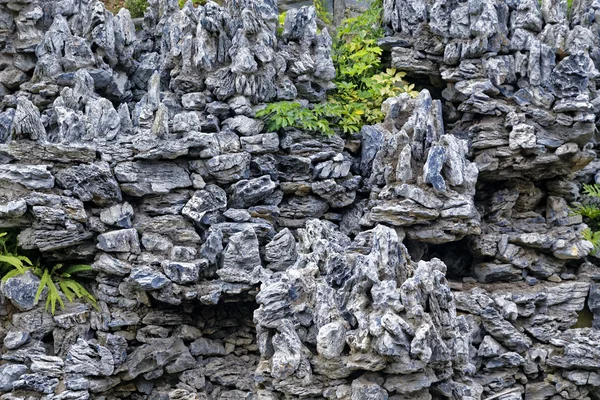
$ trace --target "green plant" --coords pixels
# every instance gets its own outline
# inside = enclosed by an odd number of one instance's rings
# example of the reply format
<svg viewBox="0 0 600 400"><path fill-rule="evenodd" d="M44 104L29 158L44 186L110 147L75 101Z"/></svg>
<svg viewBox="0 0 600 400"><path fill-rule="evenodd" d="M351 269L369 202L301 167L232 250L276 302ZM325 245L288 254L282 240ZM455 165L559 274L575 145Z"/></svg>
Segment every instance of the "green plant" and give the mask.
<svg viewBox="0 0 600 400"><path fill-rule="evenodd" d="M17 245L13 235L4 232L0 234L0 272L2 276L1 282L4 284L8 279L21 275L29 271L38 277L40 281L35 298L36 304L47 287L46 311L50 310L53 315L55 313L57 302L64 310L64 302L61 296L64 296L69 302L73 302L77 298L84 300L97 308L97 300L80 283L73 279L75 274L92 270L91 266L87 265L78 265L66 266L62 264L57 264L50 269L35 265L28 258L17 253Z"/></svg>
<svg viewBox="0 0 600 400"><path fill-rule="evenodd" d="M326 25L331 25L332 23L331 15L330 14L326 8L323 0L314 0L313 2L316 12L318 18Z"/></svg>
<svg viewBox="0 0 600 400"><path fill-rule="evenodd" d="M32 265L31 261L26 257L18 254L16 241L12 235L10 235L6 232L0 232L0 275L4 276L7 271L17 271L21 274L25 272L27 267Z"/></svg>
<svg viewBox="0 0 600 400"><path fill-rule="evenodd" d="M600 208L595 199L600 199L600 184L583 184L583 193L588 197L584 200L585 204L580 204L571 209L574 214L581 215L586 223L589 227L582 232L584 239L589 241L593 244L594 248L591 254L596 254L600 248Z"/></svg>
<svg viewBox="0 0 600 400"><path fill-rule="evenodd" d="M197 6L202 5L202 6L206 4L207 0L192 0L193 5L197 7ZM186 4L187 0L179 0L179 7L182 8Z"/></svg>
<svg viewBox="0 0 600 400"><path fill-rule="evenodd" d="M285 11L278 15L278 35L281 36L282 34L283 33L285 20L287 13L286 11Z"/></svg>
<svg viewBox="0 0 600 400"><path fill-rule="evenodd" d="M382 3L374 2L367 11L357 17L344 19L335 33L332 56L336 68L335 91L329 95L326 102L305 107L296 102L283 101L268 104L264 109L258 112L257 116L266 120L269 129L276 130L290 126L331 135L338 130L348 134L357 133L364 124L373 124L382 120L384 116L381 110L381 104L388 98L405 92L414 97L418 94L414 89L414 85L409 85L403 79L406 73L389 68L382 72L381 63L382 50L377 44L377 39L384 35L381 25Z"/></svg>
<svg viewBox="0 0 600 400"><path fill-rule="evenodd" d="M124 7L129 10L132 18L139 18L144 17L144 14L148 6L148 0L125 0Z"/></svg>

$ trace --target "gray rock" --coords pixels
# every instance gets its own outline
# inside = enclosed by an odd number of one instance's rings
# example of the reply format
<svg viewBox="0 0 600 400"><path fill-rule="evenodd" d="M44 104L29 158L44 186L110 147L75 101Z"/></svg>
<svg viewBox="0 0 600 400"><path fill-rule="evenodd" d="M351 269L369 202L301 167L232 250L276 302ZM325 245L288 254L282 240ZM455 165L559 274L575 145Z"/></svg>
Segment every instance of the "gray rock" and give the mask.
<svg viewBox="0 0 600 400"><path fill-rule="evenodd" d="M129 277L132 281L139 285L143 290L158 290L163 288L169 284L170 280L166 276L150 267L146 266L140 267L134 267Z"/></svg>
<svg viewBox="0 0 600 400"><path fill-rule="evenodd" d="M288 228L285 228L273 237L272 241L265 246L265 253L264 257L265 261L269 262L268 266L269 268L277 271L284 270L288 267L294 264L298 256L296 249L296 242L291 232Z"/></svg>
<svg viewBox="0 0 600 400"><path fill-rule="evenodd" d="M255 205L263 201L273 193L277 186L272 180L270 176L266 175L255 179L240 181L232 185L232 193L229 205L230 207L239 208L247 208Z"/></svg>
<svg viewBox="0 0 600 400"><path fill-rule="evenodd" d="M132 268L130 264L126 262L110 256L106 254L103 254L90 266L95 270L111 275L121 276L125 276L129 274Z"/></svg>
<svg viewBox="0 0 600 400"><path fill-rule="evenodd" d="M64 361L59 357L53 356L39 355L35 355L30 357L32 362L30 368L32 372L41 374L47 376L57 378L63 376L63 371Z"/></svg>
<svg viewBox="0 0 600 400"><path fill-rule="evenodd" d="M0 366L0 392L8 392L12 390L15 382L19 381L21 377L29 370L25 365L17 364L5 364Z"/></svg>
<svg viewBox="0 0 600 400"><path fill-rule="evenodd" d="M13 120L12 131L12 138L16 140L21 139L44 142L46 141L46 131L41 121L40 113L37 107L25 97L19 97L17 100L17 106Z"/></svg>
<svg viewBox="0 0 600 400"><path fill-rule="evenodd" d="M86 341L80 338L70 349L65 360L65 372L69 373L78 374L85 376L111 376L114 370L115 364L112 353L105 347Z"/></svg>
<svg viewBox="0 0 600 400"><path fill-rule="evenodd" d="M122 204L118 204L106 209L102 210L100 214L100 220L105 224L122 228L132 228L132 219L134 212L132 206L128 203L124 203Z"/></svg>
<svg viewBox="0 0 600 400"><path fill-rule="evenodd" d="M125 193L132 196L139 197L150 194L164 194L169 192L174 189L180 188L191 187L192 185L188 172L184 169L176 164L167 162L156 163L137 161L139 162L125 162L117 165L114 170L116 179L118 180L121 190Z"/></svg>
<svg viewBox="0 0 600 400"><path fill-rule="evenodd" d="M358 378L360 379L356 379L352 382L351 389L352 391L351 400L357 400L361 399L370 400L384 400L388 398L388 392L376 383L368 381L369 380Z"/></svg>
<svg viewBox="0 0 600 400"><path fill-rule="evenodd" d="M70 190L80 199L85 202L92 201L97 205L104 206L116 202L120 202L122 198L121 192L108 164L104 162L76 166L60 170L56 175L56 179L58 183L62 188Z"/></svg>
<svg viewBox="0 0 600 400"><path fill-rule="evenodd" d="M249 118L242 115L238 115L223 122L223 125L227 125L228 127L242 136L251 136L255 135L260 134L264 126L264 124L261 120Z"/></svg>
<svg viewBox="0 0 600 400"><path fill-rule="evenodd" d="M35 301L36 295L40 281L41 280L30 271L26 271L24 274L15 276L5 281L2 285L2 293L7 298L21 311L28 311L34 308L39 302Z"/></svg>
<svg viewBox="0 0 600 400"><path fill-rule="evenodd" d="M441 172L443 165L446 160L446 152L444 148L440 146L432 146L428 154L426 162L423 171L423 178L426 183L430 183L436 191L442 191L446 190L446 184L441 174Z"/></svg>
<svg viewBox="0 0 600 400"><path fill-rule="evenodd" d="M224 211L227 206L227 195L223 189L215 185L207 185L204 189L197 191L187 203L182 210L182 214L186 216L196 223L201 223L205 215L214 211Z"/></svg>
<svg viewBox="0 0 600 400"><path fill-rule="evenodd" d="M124 252L137 254L141 251L138 234L136 229L123 229L121 230L113 231L101 234L98 237L98 242L97 246L100 250L108 252L115 252L124 253Z"/></svg>
<svg viewBox="0 0 600 400"><path fill-rule="evenodd" d="M30 339L30 334L26 331L9 331L5 337L3 342L5 347L10 350L16 349L27 343Z"/></svg>
<svg viewBox="0 0 600 400"><path fill-rule="evenodd" d="M177 359L183 354L189 351L181 339L175 338L167 339L153 339L151 343L140 346L133 351L129 356L126 362L118 370L124 373L122 376L125 381L130 381L142 374L154 371Z"/></svg>
<svg viewBox="0 0 600 400"><path fill-rule="evenodd" d="M223 253L222 269L233 269L252 270L257 266L261 265L258 242L256 234L253 229L248 228L243 231L232 235Z"/></svg>
<svg viewBox="0 0 600 400"><path fill-rule="evenodd" d="M249 167L251 156L247 153L236 153L234 154L226 154L217 156L210 159L206 162L206 167L209 175L213 177L219 184L225 184L244 179L249 177Z"/></svg>
<svg viewBox="0 0 600 400"><path fill-rule="evenodd" d="M50 377L39 373L35 373L33 374L25 374L20 376L17 380L13 382L13 389L29 390L46 394L50 394L54 392L58 386L59 382L59 379Z"/></svg>
<svg viewBox="0 0 600 400"><path fill-rule="evenodd" d="M18 183L29 189L50 189L54 187L55 180L53 175L47 170L51 167L48 165L34 165L10 164L8 165L3 165L2 169L0 172L0 182Z"/></svg>
<svg viewBox="0 0 600 400"><path fill-rule="evenodd" d="M340 356L346 344L345 341L346 329L341 322L332 322L325 325L320 328L317 335L317 350L319 354L328 359L334 358Z"/></svg>
<svg viewBox="0 0 600 400"><path fill-rule="evenodd" d="M194 356L222 356L227 354L226 350L222 343L217 341L206 338L199 338L190 344L190 353Z"/></svg>
<svg viewBox="0 0 600 400"><path fill-rule="evenodd" d="M187 284L194 283L198 280L200 271L200 263L196 262L180 262L168 261L163 264L163 269L166 276L172 281L179 284Z"/></svg>
<svg viewBox="0 0 600 400"><path fill-rule="evenodd" d="M279 149L279 137L277 133L265 133L251 136L240 137L240 141L242 149L247 153L256 154L260 154L274 152Z"/></svg>

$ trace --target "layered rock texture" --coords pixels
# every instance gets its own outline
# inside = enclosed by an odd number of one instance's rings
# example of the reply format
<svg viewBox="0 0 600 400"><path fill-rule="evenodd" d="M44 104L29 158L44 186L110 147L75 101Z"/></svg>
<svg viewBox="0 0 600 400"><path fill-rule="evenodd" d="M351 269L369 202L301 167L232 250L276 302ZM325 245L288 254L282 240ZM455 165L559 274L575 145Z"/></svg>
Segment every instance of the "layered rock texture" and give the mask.
<svg viewBox="0 0 600 400"><path fill-rule="evenodd" d="M580 184L599 181L595 134L600 105L596 84L600 69L598 4L589 0L575 0L569 11L566 0L384 1L384 22L388 35L380 41L394 66L423 88L415 99L404 95L384 102L385 120L352 136L325 136L292 128L270 133L255 115L265 102L297 99L305 106L325 100L335 75L328 29L318 30L313 6L288 11L282 33L278 31L277 5L271 0L232 0L224 7L210 1L204 6L179 8L177 0L151 0L142 27L137 30L126 9L111 15L98 0L0 0L0 230L14 230L22 249L39 255L44 263L90 263L94 271L80 279L98 299L98 309L76 302L50 316L34 298L40 280L30 273L4 281L0 301L0 399L324 399L364 400L471 399L600 399L600 268L581 232L587 227L568 207L579 198Z"/></svg>

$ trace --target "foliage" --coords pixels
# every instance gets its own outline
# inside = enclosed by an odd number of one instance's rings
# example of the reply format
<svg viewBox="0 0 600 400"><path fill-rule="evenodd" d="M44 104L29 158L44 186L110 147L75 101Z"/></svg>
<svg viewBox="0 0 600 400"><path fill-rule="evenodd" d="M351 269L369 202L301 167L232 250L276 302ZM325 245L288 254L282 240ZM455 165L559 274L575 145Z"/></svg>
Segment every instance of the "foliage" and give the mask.
<svg viewBox="0 0 600 400"><path fill-rule="evenodd" d="M583 192L588 198L584 204L580 204L573 208L572 209L573 213L583 216L584 220L590 227L583 231L583 237L592 243L594 247L592 254L596 254L600 248L600 207L596 199L600 199L600 184L583 184Z"/></svg>
<svg viewBox="0 0 600 400"><path fill-rule="evenodd" d="M583 191L585 195L596 198L600 198L600 185L596 184L590 185L592 184L584 184L583 187Z"/></svg>
<svg viewBox="0 0 600 400"><path fill-rule="evenodd" d="M417 93L414 89L414 85L409 85L403 80L405 73L389 68L382 72L381 63L382 50L377 44L377 39L384 35L381 25L381 4L374 2L368 10L357 17L345 19L337 29L333 44L332 59L336 67L335 90L328 98L327 102L306 107L297 102L282 101L268 104L265 109L258 112L257 116L266 120L269 129L276 130L290 126L331 135L337 130L347 133L357 133L364 124L373 124L382 120L384 116L381 110L381 105L387 98L406 93L414 97Z"/></svg>
<svg viewBox="0 0 600 400"><path fill-rule="evenodd" d="M326 25L331 25L332 21L331 16L325 6L324 1L325 0L314 0L313 2L316 12L318 19L319 19Z"/></svg>
<svg viewBox="0 0 600 400"><path fill-rule="evenodd" d="M27 267L32 265L31 261L25 256L18 255L16 241L12 235L10 235L6 232L0 232L0 274L3 275L8 271L14 270L22 274L25 272Z"/></svg>
<svg viewBox="0 0 600 400"><path fill-rule="evenodd" d="M56 310L57 302L64 310L64 302L61 296L64 296L69 302L73 302L75 298L82 299L97 308L97 301L90 292L85 289L80 283L73 279L76 274L92 270L91 266L87 265L79 265L65 266L62 264L57 264L50 269L35 265L28 258L17 253L16 241L13 236L5 232L0 234L0 272L2 276L1 282L4 283L9 279L20 275L30 271L40 279L40 283L37 290L35 298L36 303L40 298L45 289L47 289L46 310L54 314Z"/></svg>
<svg viewBox="0 0 600 400"><path fill-rule="evenodd" d="M283 33L285 20L287 13L286 11L285 11L278 15L278 35L281 36L282 34Z"/></svg>
<svg viewBox="0 0 600 400"><path fill-rule="evenodd" d="M148 0L125 0L124 7L129 10L132 18L139 18L144 17L144 14L148 6Z"/></svg>
<svg viewBox="0 0 600 400"><path fill-rule="evenodd" d="M206 4L207 0L192 0L193 5L197 7L198 6L203 6ZM187 0L179 0L179 7L182 8L186 4Z"/></svg>
<svg viewBox="0 0 600 400"><path fill-rule="evenodd" d="M590 242L591 242L594 247L594 249L592 255L596 253L600 247L600 231L596 231L596 232L592 231L592 229L588 228L582 232L584 239Z"/></svg>

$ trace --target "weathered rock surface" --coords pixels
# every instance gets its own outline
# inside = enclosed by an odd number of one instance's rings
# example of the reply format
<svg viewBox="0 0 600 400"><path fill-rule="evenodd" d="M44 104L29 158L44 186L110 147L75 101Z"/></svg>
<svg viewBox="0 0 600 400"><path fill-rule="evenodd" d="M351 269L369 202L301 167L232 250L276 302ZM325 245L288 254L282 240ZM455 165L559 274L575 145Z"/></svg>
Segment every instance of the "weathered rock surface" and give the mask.
<svg viewBox="0 0 600 400"><path fill-rule="evenodd" d="M598 259L582 236L586 224L568 208L581 199L580 184L598 182L596 123L600 102L596 87L600 65L597 5L590 1L539 1L385 1L381 46L390 53L389 62L422 90L414 99L406 93L383 103L384 120L351 136L339 134L327 137L289 127L273 133L255 113L267 101L299 99L305 108L325 100L335 74L329 30L319 29L314 7L289 10L280 31L275 1L249 0L179 6L176 0L151 0L143 22L133 21L126 9L113 16L99 0L0 0L0 230L18 230L18 245L46 264L90 264L94 270L80 279L98 300L98 309L77 301L51 316L34 300L40 280L30 273L3 282L0 299L0 394L7 399L362 399L592 399L600 397L598 338L600 308Z"/></svg>

